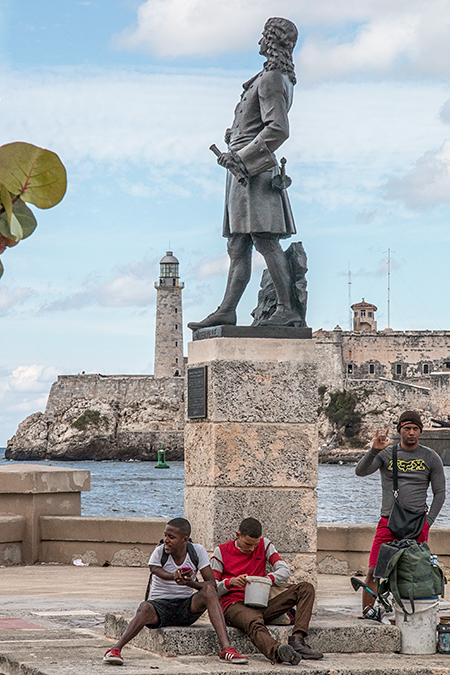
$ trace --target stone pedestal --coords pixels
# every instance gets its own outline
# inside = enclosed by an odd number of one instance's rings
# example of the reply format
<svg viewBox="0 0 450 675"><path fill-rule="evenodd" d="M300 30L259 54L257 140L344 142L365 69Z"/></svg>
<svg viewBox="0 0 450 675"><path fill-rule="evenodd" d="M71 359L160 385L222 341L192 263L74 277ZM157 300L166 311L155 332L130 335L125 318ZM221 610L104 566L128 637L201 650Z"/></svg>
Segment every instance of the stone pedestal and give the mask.
<svg viewBox="0 0 450 675"><path fill-rule="evenodd" d="M24 525L22 547L22 563L34 563L39 561L40 545L40 527L39 520L41 515L81 515L81 491L90 491L90 472L86 470L69 469L28 464L15 464L0 467L0 513L16 514L24 517Z"/></svg>
<svg viewBox="0 0 450 675"><path fill-rule="evenodd" d="M271 539L292 570L294 579L316 580L316 494L314 489L317 485L317 384L313 342L307 339L223 338L195 341L189 344L188 368L206 365L207 379L207 418L188 420L185 430L185 463L186 473L185 514L193 526L193 539L204 544L210 552L216 545L232 539L242 518L253 516L262 522L264 535Z"/></svg>

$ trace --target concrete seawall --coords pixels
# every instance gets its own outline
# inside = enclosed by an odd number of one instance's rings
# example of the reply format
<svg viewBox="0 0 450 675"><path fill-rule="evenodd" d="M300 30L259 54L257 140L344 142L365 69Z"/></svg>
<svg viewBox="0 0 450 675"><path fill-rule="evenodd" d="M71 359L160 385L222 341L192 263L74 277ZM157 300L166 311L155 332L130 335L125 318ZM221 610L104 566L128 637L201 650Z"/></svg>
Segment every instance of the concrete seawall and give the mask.
<svg viewBox="0 0 450 675"><path fill-rule="evenodd" d="M81 493L90 489L90 472L85 470L27 464L0 466L0 565L7 566L38 563L73 564L96 566L128 566L145 567L151 553L161 540L167 518L81 516ZM368 556L375 530L375 524L319 523L317 529L317 547L311 551L312 565L316 562L320 573L345 575L366 570ZM445 570L450 570L450 528L432 528L430 535L430 546ZM210 553L218 541L216 536L211 543L204 542ZM272 535L275 543L282 551L277 537ZM289 533L280 531L280 540Z"/></svg>
<svg viewBox="0 0 450 675"><path fill-rule="evenodd" d="M55 516L41 515L39 519L40 540L38 562L49 563L70 564L79 559L85 565L98 566L109 565L146 567L150 555L161 539L167 518L135 518L72 516ZM318 536L317 564L319 573L344 575L366 571L369 552L375 530L375 524L318 523ZM23 550L25 536L25 517L13 514L0 514L0 564L8 566L24 563ZM444 570L450 572L450 528L436 527L431 530L429 543Z"/></svg>

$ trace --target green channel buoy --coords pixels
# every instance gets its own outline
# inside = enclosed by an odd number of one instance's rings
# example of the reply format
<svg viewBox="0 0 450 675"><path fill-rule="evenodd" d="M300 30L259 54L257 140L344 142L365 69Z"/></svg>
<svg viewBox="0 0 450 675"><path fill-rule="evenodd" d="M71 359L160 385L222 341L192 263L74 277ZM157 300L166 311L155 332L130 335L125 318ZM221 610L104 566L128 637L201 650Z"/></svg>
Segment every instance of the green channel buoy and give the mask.
<svg viewBox="0 0 450 675"><path fill-rule="evenodd" d="M160 448L158 451L158 458L157 463L155 467L157 469L165 469L169 468L169 466L166 462L165 456L165 452L166 451L161 448L162 444L160 442Z"/></svg>

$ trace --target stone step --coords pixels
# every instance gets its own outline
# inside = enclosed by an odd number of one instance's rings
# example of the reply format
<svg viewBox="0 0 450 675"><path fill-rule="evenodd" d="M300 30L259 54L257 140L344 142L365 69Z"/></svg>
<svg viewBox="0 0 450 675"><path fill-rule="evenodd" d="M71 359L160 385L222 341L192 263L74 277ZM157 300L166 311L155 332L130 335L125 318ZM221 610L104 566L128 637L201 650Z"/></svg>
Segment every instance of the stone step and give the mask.
<svg viewBox="0 0 450 675"><path fill-rule="evenodd" d="M251 656L247 665L230 664L219 660L218 656L185 656L173 658L166 658L136 649L126 647L122 653L125 660L123 667L116 672L125 672L129 675L149 675L153 673L160 675L413 675L450 675L450 659L444 654L421 655L379 654L375 657L368 654L328 654L320 661L301 661L298 666L292 667L281 664L272 664L262 656ZM4 648L0 647L0 672L9 675L80 675L80 673L91 675L105 675L113 671L102 662L100 650L77 645L76 651L72 646L60 648L52 644L42 647L26 645L12 653L4 653Z"/></svg>
<svg viewBox="0 0 450 675"><path fill-rule="evenodd" d="M370 621L362 621L347 615L339 615L333 612L322 612L311 624L307 642L313 649L328 653L391 653L400 651L400 632L397 627ZM188 627L168 627L160 629L144 629L132 640L131 644L145 650L169 657L189 655L206 655L217 654L220 650L216 634L211 625L205 621L198 621L195 625ZM120 614L107 613L105 617L105 636L118 640L132 616ZM246 635L236 628L228 628L228 633L231 644L242 654L253 654L257 651ZM292 626L277 626L273 625L268 628L273 637L281 643L285 643L292 630Z"/></svg>

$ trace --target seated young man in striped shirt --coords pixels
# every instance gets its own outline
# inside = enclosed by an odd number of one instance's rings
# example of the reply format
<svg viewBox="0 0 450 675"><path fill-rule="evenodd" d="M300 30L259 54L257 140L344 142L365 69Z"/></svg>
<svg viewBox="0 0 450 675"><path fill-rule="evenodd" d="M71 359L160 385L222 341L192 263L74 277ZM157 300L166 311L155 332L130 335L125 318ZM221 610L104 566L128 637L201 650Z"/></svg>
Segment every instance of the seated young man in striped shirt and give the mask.
<svg viewBox="0 0 450 675"><path fill-rule="evenodd" d="M323 654L314 650L306 644L304 639L307 634L315 596L314 586L307 582L292 585L270 600L266 608L249 607L244 604L245 588L248 576L268 577L274 585L286 583L290 575L290 570L269 540L262 537L262 527L259 521L253 518L247 518L242 521L236 534L236 538L217 547L213 554L211 565L217 584L217 588L227 625L238 627L249 636L253 644L272 662L283 662L295 665L302 659L321 659ZM287 645L281 645L270 634L265 625L295 607L295 624ZM267 574L266 569L267 563L272 566L273 571Z"/></svg>
<svg viewBox="0 0 450 675"><path fill-rule="evenodd" d="M149 599L141 603L134 618L128 625L119 641L109 649L103 657L103 661L111 665L123 665L121 649L146 626L151 629L166 626L190 626L207 610L212 624L217 634L221 648L220 659L236 664L247 664L247 659L239 654L229 643L224 619L216 588L216 584L206 549L201 545L188 541L191 530L189 521L183 518L176 518L169 521L165 527L163 543L154 550L149 561L152 580ZM202 573L203 582L197 581L197 571Z"/></svg>

